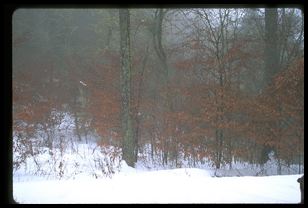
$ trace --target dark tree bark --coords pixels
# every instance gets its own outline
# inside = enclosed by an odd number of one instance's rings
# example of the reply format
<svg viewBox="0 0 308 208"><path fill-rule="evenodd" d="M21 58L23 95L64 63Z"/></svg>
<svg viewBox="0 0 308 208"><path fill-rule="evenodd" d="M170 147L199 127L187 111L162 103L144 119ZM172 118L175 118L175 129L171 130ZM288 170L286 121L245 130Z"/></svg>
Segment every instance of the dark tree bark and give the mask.
<svg viewBox="0 0 308 208"><path fill-rule="evenodd" d="M268 85L272 80L274 76L279 70L279 54L277 41L278 39L277 31L278 23L278 12L277 8L268 8L266 9L265 10L265 49L264 53L265 57L265 70L264 77L265 85Z"/></svg>
<svg viewBox="0 0 308 208"><path fill-rule="evenodd" d="M265 11L265 47L264 51L265 61L264 74L263 89L271 83L274 76L278 71L279 69L279 55L277 43L278 35L277 37L278 17L278 12L277 8L266 8ZM262 166L267 162L269 158L268 155L272 149L271 147L264 145L263 145L260 157L260 161L259 161Z"/></svg>
<svg viewBox="0 0 308 208"><path fill-rule="evenodd" d="M120 42L121 64L121 85L122 93L121 91L122 107L121 117L122 119L122 128L123 144L122 148L123 154L123 158L129 166L134 167L135 163L137 160L135 150L136 152L136 141L134 137L133 122L132 118L131 93L131 65L130 42L130 15L128 9L119 9L120 31Z"/></svg>
<svg viewBox="0 0 308 208"><path fill-rule="evenodd" d="M166 72L166 77L168 77L168 71L166 54L162 45L162 28L164 16L166 12L162 9L158 9L155 14L155 18L153 36L154 48L156 53L160 60L163 67L165 74Z"/></svg>

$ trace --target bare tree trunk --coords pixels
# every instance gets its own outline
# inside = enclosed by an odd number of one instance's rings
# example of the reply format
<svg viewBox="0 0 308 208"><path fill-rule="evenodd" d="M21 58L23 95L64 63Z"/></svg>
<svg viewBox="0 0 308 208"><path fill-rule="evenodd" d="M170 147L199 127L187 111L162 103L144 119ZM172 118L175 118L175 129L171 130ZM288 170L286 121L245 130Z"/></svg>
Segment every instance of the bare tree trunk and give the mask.
<svg viewBox="0 0 308 208"><path fill-rule="evenodd" d="M130 41L130 15L128 9L119 9L120 31L120 40L121 62L121 85L122 93L121 91L122 107L122 115L121 113L122 120L123 150L123 158L129 166L134 167L136 160L136 141L134 137L131 103L131 64Z"/></svg>
<svg viewBox="0 0 308 208"><path fill-rule="evenodd" d="M278 40L277 30L278 24L278 12L277 8L269 8L265 9L265 49L264 53L265 57L265 61L264 84L265 86L269 84L274 76L279 70L279 56L277 40Z"/></svg>
<svg viewBox="0 0 308 208"><path fill-rule="evenodd" d="M135 155L136 159L138 157L138 153L139 147L138 141L140 141L140 117L141 119L140 110L140 104L142 97L142 93L144 77L144 73L147 61L149 48L149 45L147 45L145 55L142 62L142 67L140 72L140 76L138 86L138 90L136 107L134 115L135 121L135 142L137 151L135 152L136 156Z"/></svg>
<svg viewBox="0 0 308 208"><path fill-rule="evenodd" d="M154 25L153 32L153 43L155 51L162 65L162 67L164 75L164 85L168 87L165 91L165 96L166 98L164 102L164 109L167 113L172 111L172 107L170 89L170 76L168 67L167 62L167 57L164 49L162 45L163 24L163 20L165 15L167 11L162 9L157 9L155 13ZM163 162L164 164L168 164L167 163L169 152L169 141L165 141L164 153ZM164 128L168 128L168 119L165 119L164 122ZM172 135L167 134L166 136L165 134L165 140L169 140Z"/></svg>
<svg viewBox="0 0 308 208"><path fill-rule="evenodd" d="M266 8L265 11L265 50L264 48L265 62L264 72L263 83L263 89L271 83L272 79L279 69L279 55L277 43L277 39L278 39L277 35L278 13L278 12L277 8ZM271 148L265 145L262 145L261 157L260 162L264 164L268 159L268 154L271 150Z"/></svg>

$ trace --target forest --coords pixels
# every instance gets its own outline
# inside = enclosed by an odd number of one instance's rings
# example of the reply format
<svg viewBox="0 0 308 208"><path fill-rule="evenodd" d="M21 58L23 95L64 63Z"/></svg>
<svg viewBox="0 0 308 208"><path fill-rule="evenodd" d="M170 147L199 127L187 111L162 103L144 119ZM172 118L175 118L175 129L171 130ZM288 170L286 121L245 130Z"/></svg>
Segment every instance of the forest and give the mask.
<svg viewBox="0 0 308 208"><path fill-rule="evenodd" d="M42 166L35 158L46 150L52 159L58 150L63 151L79 143L94 143L101 148L109 148L110 158L118 158L134 168L138 161L170 168L193 167L207 163L217 170L227 167L231 171L235 163L246 163L262 167L272 156L277 164L277 174L281 175L284 167L296 167L295 174L304 173L304 12L297 8L109 8L32 8L15 10L12 19L12 109L13 170L17 170L30 158L34 159L38 173ZM61 169L65 161L58 158L53 165ZM58 134L64 128L73 128L72 134ZM65 125L71 119L72 125ZM108 160L109 165L115 160Z"/></svg>

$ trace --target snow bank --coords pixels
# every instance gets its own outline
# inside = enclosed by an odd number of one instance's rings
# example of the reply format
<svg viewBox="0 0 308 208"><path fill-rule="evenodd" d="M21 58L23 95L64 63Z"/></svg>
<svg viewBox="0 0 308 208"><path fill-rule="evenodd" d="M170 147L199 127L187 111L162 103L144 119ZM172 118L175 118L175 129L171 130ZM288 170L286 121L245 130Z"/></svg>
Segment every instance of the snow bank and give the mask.
<svg viewBox="0 0 308 208"><path fill-rule="evenodd" d="M76 179L62 180L34 181L14 182L13 187L13 195L15 200L20 203L105 203L109 204L120 203L298 203L300 200L300 192L298 183L296 181L301 175L270 176L264 177L211 177L209 172L199 169L194 168L152 171L148 171L135 169L128 166L122 161L120 172L115 174L113 178L103 178L95 179L87 175L80 176Z"/></svg>

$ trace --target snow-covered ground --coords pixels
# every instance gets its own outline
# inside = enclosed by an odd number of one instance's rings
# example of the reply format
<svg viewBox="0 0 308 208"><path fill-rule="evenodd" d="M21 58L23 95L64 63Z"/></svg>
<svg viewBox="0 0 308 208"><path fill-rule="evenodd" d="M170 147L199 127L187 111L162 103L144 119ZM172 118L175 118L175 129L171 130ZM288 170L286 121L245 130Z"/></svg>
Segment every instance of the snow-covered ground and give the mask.
<svg viewBox="0 0 308 208"><path fill-rule="evenodd" d="M122 162L120 171L114 174L112 178L95 178L86 174L80 174L74 179L56 180L40 180L34 176L32 180L24 181L14 181L13 186L13 196L16 202L21 203L123 203L298 203L300 200L300 194L299 185L296 180L301 176L299 175L269 176L263 177L254 177L250 176L238 177L212 177L211 171L193 168L187 168L167 170L160 170L150 171L134 169Z"/></svg>
<svg viewBox="0 0 308 208"><path fill-rule="evenodd" d="M297 179L302 175L296 175L296 166L282 171L288 175L273 176L277 167L274 160L270 160L265 164L266 176L256 176L260 171L260 167L242 163L232 163L232 171L226 166L216 172L209 163L198 164L193 168L188 164L183 164L182 168L172 169L171 167L159 165L158 159L150 160L145 152L140 158L135 168L128 167L125 162L121 160L121 151L113 147L103 147L97 146L93 135L85 142L77 142L73 131L74 127L72 118L65 114L54 134L56 138L53 149L43 148L38 149L36 154L23 160L18 160L20 156L18 151L13 153L14 161L23 161L18 168L14 169L13 176L13 197L16 202L21 203L105 203L113 204L122 203L220 203L298 203L300 199L300 191ZM43 132L39 137L44 138Z"/></svg>

